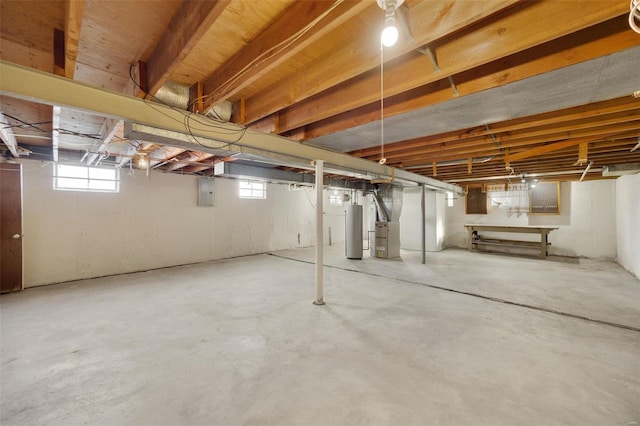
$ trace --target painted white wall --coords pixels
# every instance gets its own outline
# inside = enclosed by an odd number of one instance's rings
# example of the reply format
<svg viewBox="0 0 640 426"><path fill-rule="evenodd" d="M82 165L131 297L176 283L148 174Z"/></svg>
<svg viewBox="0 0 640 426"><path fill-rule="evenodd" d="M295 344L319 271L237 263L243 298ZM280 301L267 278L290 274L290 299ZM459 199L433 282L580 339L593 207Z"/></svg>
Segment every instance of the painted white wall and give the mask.
<svg viewBox="0 0 640 426"><path fill-rule="evenodd" d="M400 219L400 243L402 249L421 250L421 201L420 188L405 188L403 191L403 201Z"/></svg>
<svg viewBox="0 0 640 426"><path fill-rule="evenodd" d="M425 207L426 225L425 229L426 235L426 251L434 252L435 251L440 251L444 248L445 236L446 212L446 194L433 191L426 191L425 198Z"/></svg>
<svg viewBox="0 0 640 426"><path fill-rule="evenodd" d="M559 226L558 230L553 231L549 234L550 254L567 256L599 258L612 260L616 258L616 180L597 180L581 182L562 182L560 190L561 215L507 215L506 209L495 206L489 206L487 215L465 215L465 198L458 196L454 201L454 207L447 207L446 234L445 245L449 247L467 247L467 232L464 223L533 226ZM515 238L526 239L526 235L518 234ZM514 238L513 233L505 238Z"/></svg>
<svg viewBox="0 0 640 426"><path fill-rule="evenodd" d="M618 262L626 269L640 279L640 174L620 176L616 181L616 210L617 232L617 250Z"/></svg>
<svg viewBox="0 0 640 426"><path fill-rule="evenodd" d="M121 188L119 193L96 193L53 190L51 163L24 160L23 201L23 214L25 273L25 287L157 268L283 249L314 245L315 199L312 188L290 191L288 185L268 184L267 200L240 199L237 195L237 180L215 178L215 207L197 207L197 177L151 172L149 177L139 172L132 178L124 169L121 174ZM329 242L327 228L331 227L333 244L341 244L344 240L344 207L330 206L325 192L324 218L325 244Z"/></svg>
<svg viewBox="0 0 640 426"><path fill-rule="evenodd" d="M404 249L417 250L421 250L421 222L422 218L421 205L421 192L420 188L405 188L403 192L403 205L400 220L401 247ZM425 196L425 243L426 251L433 252L442 250L445 242L446 202L446 194L440 193L433 191L426 191Z"/></svg>

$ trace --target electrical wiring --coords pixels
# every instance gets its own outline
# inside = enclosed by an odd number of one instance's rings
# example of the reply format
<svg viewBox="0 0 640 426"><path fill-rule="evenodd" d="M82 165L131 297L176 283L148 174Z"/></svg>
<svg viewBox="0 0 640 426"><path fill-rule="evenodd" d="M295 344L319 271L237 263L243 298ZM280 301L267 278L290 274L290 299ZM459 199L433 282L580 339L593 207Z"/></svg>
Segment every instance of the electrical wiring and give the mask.
<svg viewBox="0 0 640 426"><path fill-rule="evenodd" d="M218 92L222 92L232 85L243 76L246 71L251 68L257 66L284 51L299 39L343 2L345 0L337 0L332 6L319 16L297 32L259 55L253 60L234 75L218 86Z"/></svg>
<svg viewBox="0 0 640 426"><path fill-rule="evenodd" d="M46 124L50 124L53 122L49 121L45 121L41 122L29 123L17 125L12 125L8 123L3 123L5 122L1 123L7 125L3 127L3 129L16 128L24 128L25 126L29 127L33 127L37 125Z"/></svg>
<svg viewBox="0 0 640 426"><path fill-rule="evenodd" d="M302 189L305 194L308 201L310 205L313 209L316 209L316 205L312 202L309 195L311 191L316 191L311 189L309 190L307 190L303 188ZM340 217L344 217L344 215L340 214L335 214L324 212L323 211L323 215L328 216Z"/></svg>
<svg viewBox="0 0 640 426"><path fill-rule="evenodd" d="M312 203L311 199L309 198L309 194L311 190L307 191L306 189L302 188L306 196L309 203L313 209L316 209L316 205Z"/></svg>
<svg viewBox="0 0 640 426"><path fill-rule="evenodd" d="M190 126L191 115L187 115L185 118L185 127L188 131L190 135L199 145L204 146L196 137L193 133L191 125ZM233 141L229 142L224 146L218 149L225 150L231 146L239 142L244 136L246 132L247 128L243 127L238 137Z"/></svg>
<svg viewBox="0 0 640 426"><path fill-rule="evenodd" d="M135 86L145 93L145 95L150 97L160 104L168 107L184 116L195 117L200 117L199 114L194 113L177 108L171 105L167 104L160 99L153 95L145 91L137 82L133 76L132 72L133 68L133 65L130 65L129 71L129 75L131 80ZM239 130L231 130L224 126L216 125L210 121L216 121L208 117L209 122L201 121L196 118L195 121L206 126L218 129L230 131L230 133L235 133ZM176 122L181 122L156 108L149 102L145 101L146 105L157 111Z"/></svg>
<svg viewBox="0 0 640 426"><path fill-rule="evenodd" d="M133 68L132 64L129 69L129 76L134 85L144 92L159 103L170 108L184 116L181 121L171 116L155 106L150 102L145 101L145 104L156 111L175 122L181 123L194 141L194 142L203 147L211 148L200 142L195 136L193 131L194 127L191 124L191 120L205 127L203 129L212 128L230 135L239 134L236 140L227 143L227 145L222 149L225 149L241 140L247 130L245 126L241 126L239 130L231 129L225 126L216 125L214 119L209 118L205 121L201 120L199 114L194 113L177 108L171 105L168 105L153 95L148 93L136 82L132 72Z"/></svg>
<svg viewBox="0 0 640 426"><path fill-rule="evenodd" d="M47 133L50 131L48 131L36 126L35 124L45 124L43 123L36 123L34 124L26 122L18 118L5 113L4 112L4 116L19 122L26 126L31 127L41 132ZM5 123L8 124L10 123Z"/></svg>
<svg viewBox="0 0 640 426"><path fill-rule="evenodd" d="M96 140L102 140L102 136L78 132L71 130L61 128L59 129L55 129L53 130L58 130L60 134L70 135L75 136L83 137Z"/></svg>
<svg viewBox="0 0 640 426"><path fill-rule="evenodd" d="M238 80L251 68L256 67L280 53L288 48L333 11L337 7L345 0L337 0L332 6L304 27L286 39L266 50L260 54L235 74L219 85L217 92L221 93L234 84ZM189 108L198 101L209 99L212 95L204 95L197 98L190 103L188 107Z"/></svg>

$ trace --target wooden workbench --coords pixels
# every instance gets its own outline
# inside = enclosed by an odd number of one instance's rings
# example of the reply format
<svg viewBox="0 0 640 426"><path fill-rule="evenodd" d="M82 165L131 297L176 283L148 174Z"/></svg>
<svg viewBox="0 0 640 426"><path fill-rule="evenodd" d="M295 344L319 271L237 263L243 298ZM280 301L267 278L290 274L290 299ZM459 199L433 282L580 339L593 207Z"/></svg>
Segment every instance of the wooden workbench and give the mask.
<svg viewBox="0 0 640 426"><path fill-rule="evenodd" d="M465 224L465 226L468 230L468 249L472 251L480 246L498 246L524 248L539 248L540 252L540 257L546 258L548 251L548 234L553 230L558 229L557 227L539 226L524 226L500 225ZM532 241L526 241L508 240L492 238L486 238L480 235L480 232L520 233L531 234L540 234L540 242Z"/></svg>

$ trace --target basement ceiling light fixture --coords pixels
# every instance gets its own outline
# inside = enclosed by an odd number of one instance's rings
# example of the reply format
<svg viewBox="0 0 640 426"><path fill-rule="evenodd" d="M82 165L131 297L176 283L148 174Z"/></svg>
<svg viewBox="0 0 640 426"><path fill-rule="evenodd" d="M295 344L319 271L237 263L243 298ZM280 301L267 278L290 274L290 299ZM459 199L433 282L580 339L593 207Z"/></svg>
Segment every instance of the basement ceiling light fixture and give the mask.
<svg viewBox="0 0 640 426"><path fill-rule="evenodd" d="M385 19L384 28L381 34L381 42L384 46L389 47L393 46L397 42L399 34L396 24L396 9L403 4L404 0L376 0L379 7L385 11Z"/></svg>
<svg viewBox="0 0 640 426"><path fill-rule="evenodd" d="M139 157L138 164L139 168L144 169L146 169L147 168L149 164L145 156L147 154L145 153L139 153L140 159Z"/></svg>
<svg viewBox="0 0 640 426"><path fill-rule="evenodd" d="M529 189L535 189L539 180L536 178L531 179L524 173L520 174L521 180L519 181L523 184L526 184Z"/></svg>

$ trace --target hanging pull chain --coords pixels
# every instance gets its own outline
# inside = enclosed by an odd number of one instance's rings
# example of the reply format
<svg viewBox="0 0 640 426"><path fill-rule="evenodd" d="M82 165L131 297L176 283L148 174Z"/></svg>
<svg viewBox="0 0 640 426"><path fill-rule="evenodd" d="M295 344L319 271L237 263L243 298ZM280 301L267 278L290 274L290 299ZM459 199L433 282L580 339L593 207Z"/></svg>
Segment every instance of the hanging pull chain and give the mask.
<svg viewBox="0 0 640 426"><path fill-rule="evenodd" d="M386 164L386 159L384 156L384 47L381 42L380 55L381 60L380 63L380 86L381 94L380 99L381 121L381 157L378 164Z"/></svg>

